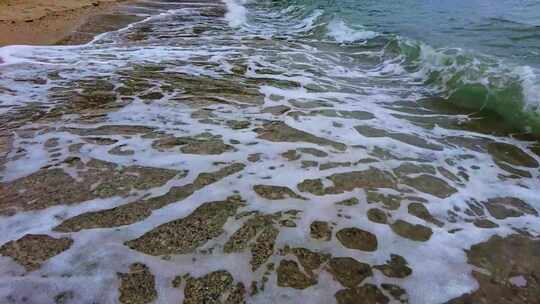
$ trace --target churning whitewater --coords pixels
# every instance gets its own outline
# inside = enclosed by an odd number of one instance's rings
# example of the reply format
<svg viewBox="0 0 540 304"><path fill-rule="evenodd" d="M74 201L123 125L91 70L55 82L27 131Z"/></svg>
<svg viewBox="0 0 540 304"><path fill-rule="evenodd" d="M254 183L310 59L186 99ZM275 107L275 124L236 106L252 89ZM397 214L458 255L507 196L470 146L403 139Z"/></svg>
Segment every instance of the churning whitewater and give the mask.
<svg viewBox="0 0 540 304"><path fill-rule="evenodd" d="M168 0L128 3L122 14L137 16L139 21L117 31L101 34L88 44L76 46L6 46L0 50L0 303L491 303L536 303L540 296L540 178L539 63L522 51L505 53L504 47L470 43L464 31L448 32L440 23L433 26L450 37L445 45L434 35L414 35L410 13L427 7L404 8L388 1L243 1ZM526 23L536 16L494 6L488 20L503 10L515 19L513 25L485 34L502 35L518 23L522 35L527 36L539 25ZM540 51L540 42L522 36L529 50ZM461 22L462 12L449 11L448 22ZM398 11L403 14L390 22L387 14ZM426 27L424 18L416 28Z"/></svg>

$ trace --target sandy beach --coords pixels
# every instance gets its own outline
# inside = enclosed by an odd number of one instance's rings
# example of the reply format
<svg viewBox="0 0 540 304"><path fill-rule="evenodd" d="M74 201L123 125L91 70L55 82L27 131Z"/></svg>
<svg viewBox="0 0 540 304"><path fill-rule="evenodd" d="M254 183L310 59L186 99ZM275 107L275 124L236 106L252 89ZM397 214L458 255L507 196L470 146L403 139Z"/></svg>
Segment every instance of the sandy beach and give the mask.
<svg viewBox="0 0 540 304"><path fill-rule="evenodd" d="M17 44L42 45L55 44L67 37L98 15L109 13L114 11L120 1L114 0L45 0L41 1L33 0L2 0L0 3L0 46ZM92 38L87 37L84 41Z"/></svg>
<svg viewBox="0 0 540 304"><path fill-rule="evenodd" d="M540 304L540 94L540 39L534 16L516 19L516 7L532 10L517 0L493 1L370 1L180 0L101 2L0 0L0 35L2 44L52 44L0 46L0 304L151 304L270 304ZM479 51L454 48L456 42L466 43ZM494 12L485 12L486 2Z"/></svg>

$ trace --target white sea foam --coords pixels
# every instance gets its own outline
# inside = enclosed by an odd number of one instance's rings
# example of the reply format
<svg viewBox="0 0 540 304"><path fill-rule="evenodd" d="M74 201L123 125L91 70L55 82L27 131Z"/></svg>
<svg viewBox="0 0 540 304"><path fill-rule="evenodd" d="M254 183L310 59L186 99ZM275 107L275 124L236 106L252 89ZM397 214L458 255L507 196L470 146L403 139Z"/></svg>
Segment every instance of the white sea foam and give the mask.
<svg viewBox="0 0 540 304"><path fill-rule="evenodd" d="M0 67L3 66L19 64L24 63L38 63L40 62L31 59L31 56L37 51L43 48L57 48L57 46L43 46L21 45L7 45L9 46L0 47ZM69 45L64 47L70 47Z"/></svg>
<svg viewBox="0 0 540 304"><path fill-rule="evenodd" d="M328 35L337 41L341 43L346 42L350 42L363 41L374 38L379 34L371 30L359 29L354 29L348 26L343 20L337 19L333 19L328 25Z"/></svg>
<svg viewBox="0 0 540 304"><path fill-rule="evenodd" d="M307 32L315 27L317 23L318 18L323 15L324 11L322 10L316 9L318 10L315 10L309 15L300 22L293 27L293 31L300 32Z"/></svg>
<svg viewBox="0 0 540 304"><path fill-rule="evenodd" d="M15 55L19 53L21 53L30 48L32 46L12 45L8 46L0 47L0 66L2 65L6 65L19 63L25 61Z"/></svg>
<svg viewBox="0 0 540 304"><path fill-rule="evenodd" d="M524 106L527 111L532 111L536 112L540 114L540 80L538 76L540 73L540 71L528 66L520 66L515 69L515 72L520 76L522 80L521 84L523 88L525 105Z"/></svg>
<svg viewBox="0 0 540 304"><path fill-rule="evenodd" d="M227 7L227 12L225 15L225 17L231 27L235 28L239 27L246 23L247 17L247 11L244 5L246 4L246 0L224 0Z"/></svg>

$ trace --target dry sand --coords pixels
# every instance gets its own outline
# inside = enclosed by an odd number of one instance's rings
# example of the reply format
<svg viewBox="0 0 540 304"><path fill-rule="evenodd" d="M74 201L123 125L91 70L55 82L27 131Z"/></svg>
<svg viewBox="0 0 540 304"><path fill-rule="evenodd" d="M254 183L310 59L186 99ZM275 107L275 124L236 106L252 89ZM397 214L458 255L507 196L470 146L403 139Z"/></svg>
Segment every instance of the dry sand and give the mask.
<svg viewBox="0 0 540 304"><path fill-rule="evenodd" d="M92 18L98 15L107 13L114 9L119 1L117 0L0 0L0 46L15 44L55 44L71 35L78 29Z"/></svg>

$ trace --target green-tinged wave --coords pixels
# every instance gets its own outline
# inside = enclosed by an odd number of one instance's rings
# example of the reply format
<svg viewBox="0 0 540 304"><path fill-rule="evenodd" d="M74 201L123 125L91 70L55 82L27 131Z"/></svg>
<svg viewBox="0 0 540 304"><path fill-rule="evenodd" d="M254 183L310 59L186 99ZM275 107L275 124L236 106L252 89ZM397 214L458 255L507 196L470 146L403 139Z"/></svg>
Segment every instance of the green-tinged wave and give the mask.
<svg viewBox="0 0 540 304"><path fill-rule="evenodd" d="M540 135L540 118L538 94L540 88L536 82L536 74L532 68L525 66L513 66L495 58L458 49L436 49L419 42L397 39L395 45L403 59L404 68L427 86L435 90L449 101L459 106L475 110L487 110L497 113L508 123L517 128Z"/></svg>
<svg viewBox="0 0 540 304"><path fill-rule="evenodd" d="M372 27L363 26L361 18L355 18L355 2L346 1L296 0L280 1L272 1L272 5L290 22L296 22L303 25L296 28L295 35L303 35L311 39L332 40L337 43L362 44L371 49L373 45L383 45L378 70L384 70L384 64L397 64L402 68L394 72L408 76L414 81L420 83L433 93L443 97L452 103L473 110L486 110L497 113L509 124L523 131L540 134L540 84L537 79L538 72L535 68L491 55L486 55L478 51L454 47L434 47L423 41L406 37L397 33L373 31Z"/></svg>

